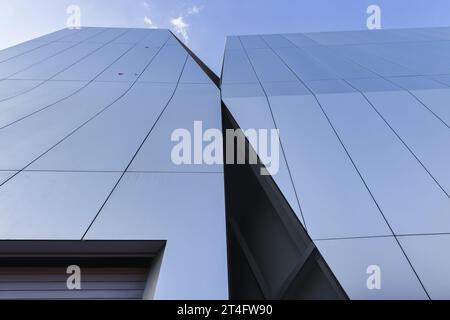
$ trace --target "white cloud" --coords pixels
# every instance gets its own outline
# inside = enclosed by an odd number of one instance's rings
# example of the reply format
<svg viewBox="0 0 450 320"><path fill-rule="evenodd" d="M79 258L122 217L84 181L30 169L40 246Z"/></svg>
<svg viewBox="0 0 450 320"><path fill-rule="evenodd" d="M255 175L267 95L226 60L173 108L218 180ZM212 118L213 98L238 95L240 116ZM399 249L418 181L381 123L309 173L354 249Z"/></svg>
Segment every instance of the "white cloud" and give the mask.
<svg viewBox="0 0 450 320"><path fill-rule="evenodd" d="M153 24L153 22L150 17L146 16L145 15L144 20L145 24L147 24L149 28L153 28L154 29L158 28L157 26Z"/></svg>
<svg viewBox="0 0 450 320"><path fill-rule="evenodd" d="M201 8L195 5L193 6L192 7L188 9L187 14L189 15L198 14L200 12Z"/></svg>
<svg viewBox="0 0 450 320"><path fill-rule="evenodd" d="M153 20L147 15L145 15L143 19L145 24L149 27L148 28L154 29L158 28L153 22ZM148 2L144 0L142 3L142 5L146 8L144 9L150 10L150 7L149 2Z"/></svg>
<svg viewBox="0 0 450 320"><path fill-rule="evenodd" d="M153 23L151 19L149 17L145 16L144 18L144 22L149 25L153 25Z"/></svg>
<svg viewBox="0 0 450 320"><path fill-rule="evenodd" d="M189 37L188 32L189 24L184 20L189 16L199 14L202 8L198 6L194 5L192 7L188 8L185 14L182 14L176 18L174 18L170 19L170 23L172 27L175 32L181 35L185 42L189 42Z"/></svg>
<svg viewBox="0 0 450 320"><path fill-rule="evenodd" d="M184 20L184 17L182 16L178 16L180 17L170 19L170 22L174 30L174 31L182 36L185 42L188 42L189 38L187 30L189 26Z"/></svg>

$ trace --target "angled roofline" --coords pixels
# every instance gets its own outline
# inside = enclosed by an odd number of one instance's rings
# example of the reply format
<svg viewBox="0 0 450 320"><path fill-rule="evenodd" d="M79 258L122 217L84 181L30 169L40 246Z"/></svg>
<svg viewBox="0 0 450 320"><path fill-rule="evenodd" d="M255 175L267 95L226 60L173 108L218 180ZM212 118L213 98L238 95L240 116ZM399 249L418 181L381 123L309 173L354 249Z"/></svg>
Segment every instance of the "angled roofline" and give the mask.
<svg viewBox="0 0 450 320"><path fill-rule="evenodd" d="M220 86L220 79L203 61L187 46L169 29L167 29L188 53L192 58L200 67L207 75L215 85L219 88Z"/></svg>

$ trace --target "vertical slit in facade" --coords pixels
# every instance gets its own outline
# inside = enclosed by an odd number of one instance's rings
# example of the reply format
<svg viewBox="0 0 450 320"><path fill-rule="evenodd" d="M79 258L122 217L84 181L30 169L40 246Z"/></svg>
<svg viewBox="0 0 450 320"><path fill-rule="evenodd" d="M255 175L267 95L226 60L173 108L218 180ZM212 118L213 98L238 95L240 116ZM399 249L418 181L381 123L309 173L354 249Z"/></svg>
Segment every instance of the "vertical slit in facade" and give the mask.
<svg viewBox="0 0 450 320"><path fill-rule="evenodd" d="M246 139L246 164L231 164L225 163L224 167L229 277L229 294L231 299L349 299L331 271L271 176L260 175L260 170L263 166L258 158L257 164L249 164L249 156L254 151ZM226 129L239 129L236 121L222 102L222 124L224 139L224 157L226 160ZM234 163L236 163L237 147L234 142Z"/></svg>

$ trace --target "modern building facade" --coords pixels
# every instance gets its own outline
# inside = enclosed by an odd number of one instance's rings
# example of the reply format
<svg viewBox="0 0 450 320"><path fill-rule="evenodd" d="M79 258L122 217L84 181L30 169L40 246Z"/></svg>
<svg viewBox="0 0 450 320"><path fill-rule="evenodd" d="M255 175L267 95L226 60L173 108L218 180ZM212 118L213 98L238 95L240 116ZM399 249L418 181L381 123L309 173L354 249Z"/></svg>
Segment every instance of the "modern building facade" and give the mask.
<svg viewBox="0 0 450 320"><path fill-rule="evenodd" d="M448 299L450 291L450 254L445 249L450 243L450 107L450 68L446 60L450 52L450 28L340 32L228 37L220 79L168 30L105 28L83 28L56 32L0 52L0 298L248 299ZM171 157L177 140L172 134L180 129L196 134L195 124L201 122L202 133L209 129L278 129L280 144L279 171L268 176L259 174L263 164L207 163L196 158L195 148L203 149L207 141L192 141L192 164L176 164ZM81 288L68 288L69 265L81 270ZM261 158L260 147L247 139L247 158L254 152ZM227 149L218 158L227 158Z"/></svg>
<svg viewBox="0 0 450 320"><path fill-rule="evenodd" d="M221 128L220 90L168 30L83 28L79 30L63 30L3 51L1 55L1 139L1 153L0 238L5 240L5 260L10 261L20 252L19 259L4 271L6 279L18 280L16 284L1 284L0 297L138 298L144 296L159 299L228 299L228 287L223 170L221 166L177 166L171 162L171 132L178 128L192 128L193 120L202 120L205 127ZM81 290L68 291L66 287L66 271L59 258L81 268ZM47 277L34 277L28 273L34 264L44 265L43 274L57 273ZM105 270L96 276L95 268L98 264ZM20 246L15 253L7 249L11 246Z"/></svg>
<svg viewBox="0 0 450 320"><path fill-rule="evenodd" d="M450 28L315 33L229 37L225 52L221 91L224 103L241 128L279 128L282 151L279 174L272 176L291 207L347 294L352 299L450 299L450 283L446 274L450 268L450 254L446 249L450 242L450 148L449 67L447 62L450 51Z"/></svg>

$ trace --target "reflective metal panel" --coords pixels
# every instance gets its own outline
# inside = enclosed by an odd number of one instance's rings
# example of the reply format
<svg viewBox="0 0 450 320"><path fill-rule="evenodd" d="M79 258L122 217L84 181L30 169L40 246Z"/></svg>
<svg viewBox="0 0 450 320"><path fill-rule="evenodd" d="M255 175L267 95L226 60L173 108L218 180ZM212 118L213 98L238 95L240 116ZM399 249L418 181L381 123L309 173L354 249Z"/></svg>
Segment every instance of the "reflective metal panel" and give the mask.
<svg viewBox="0 0 450 320"><path fill-rule="evenodd" d="M144 46L150 46L159 47L163 46L167 41L168 45L170 43L172 39L176 41L175 43L179 46L179 42L172 36L169 30L161 29L155 30L157 29L153 29L148 31L148 35L138 43Z"/></svg>
<svg viewBox="0 0 450 320"><path fill-rule="evenodd" d="M238 36L227 36L226 41L225 50L226 52L229 50L242 49L242 46L240 40Z"/></svg>
<svg viewBox="0 0 450 320"><path fill-rule="evenodd" d="M157 53L160 48L154 47L150 48L150 47L138 45L132 48L122 56L104 71L96 80L101 81L134 81L144 70L144 69Z"/></svg>
<svg viewBox="0 0 450 320"><path fill-rule="evenodd" d="M174 36L172 35L167 37L169 39L165 38L164 41L159 41L161 42L160 46L165 43L165 45L172 46L172 45L179 46L180 44L179 40Z"/></svg>
<svg viewBox="0 0 450 320"><path fill-rule="evenodd" d="M447 86L432 79L427 77L421 76L410 76L406 77L391 77L387 79L396 84L400 87L406 90L416 90L437 89L443 89L447 88Z"/></svg>
<svg viewBox="0 0 450 320"><path fill-rule="evenodd" d="M398 30L399 32L413 34L424 37L429 40L449 40L448 36L449 35L444 32L440 32L446 29L440 28L415 28L413 29Z"/></svg>
<svg viewBox="0 0 450 320"><path fill-rule="evenodd" d="M63 138L117 99L127 88L125 84L108 82L109 83L98 82L90 85L76 94L42 111L24 119L12 125L0 130L0 148L2 152L0 159L0 169L9 169L14 168L21 169L57 143L61 141Z"/></svg>
<svg viewBox="0 0 450 320"><path fill-rule="evenodd" d="M175 173L126 173L122 180L102 210L84 239L132 239L167 240L155 295L155 299L198 299L226 299L228 295L225 224L223 174Z"/></svg>
<svg viewBox="0 0 450 320"><path fill-rule="evenodd" d="M390 125L402 139L444 189L450 195L450 172L449 168L450 160L450 130L409 93L402 91L391 92L377 92L367 93L368 98L374 106L382 115Z"/></svg>
<svg viewBox="0 0 450 320"><path fill-rule="evenodd" d="M434 79L434 80L447 86L447 87L450 86L450 75L432 75L434 76L429 76L429 78Z"/></svg>
<svg viewBox="0 0 450 320"><path fill-rule="evenodd" d="M59 72L62 71L71 66L79 60L88 57L92 53L93 53L102 46L102 44L96 43L82 43L80 44L52 57L52 58L42 62L23 71L16 74L10 78L17 79L48 79L50 78ZM75 78L74 80L79 80Z"/></svg>
<svg viewBox="0 0 450 320"><path fill-rule="evenodd" d="M319 107L312 95L295 96L269 96L270 103L277 123L280 129L280 134L297 193L301 203L304 218L310 235L312 239L384 235L392 234L365 186Z"/></svg>
<svg viewBox="0 0 450 320"><path fill-rule="evenodd" d="M73 46L74 46L74 43L66 42L55 42L28 52L22 55L17 56L9 60L0 63L0 78L7 78L36 64L44 61L51 56L64 51Z"/></svg>
<svg viewBox="0 0 450 320"><path fill-rule="evenodd" d="M125 28L109 28L111 29L107 29L103 32L97 34L83 41L86 42L107 43L114 40L116 38L127 33L129 29Z"/></svg>
<svg viewBox="0 0 450 320"><path fill-rule="evenodd" d="M218 164L205 164L205 147L211 143L210 141L203 141L203 136L207 129L214 129L221 133L220 98L218 89L212 84L180 84L177 89L173 98L153 129L128 170L135 171L160 171L189 172L195 171L205 172L221 172L223 169L222 163L223 159L219 154L217 157ZM172 136L176 130L186 130L190 136L186 137L190 142L190 148L191 154L187 158L188 163L182 164L176 164L172 158L172 151L174 147L183 142L176 137L172 142ZM194 121L199 121L201 128L199 133L194 127ZM221 145L219 141L218 148L218 152L222 153ZM183 152L190 152L186 150Z"/></svg>
<svg viewBox="0 0 450 320"><path fill-rule="evenodd" d="M367 238L317 241L315 242L321 253L342 286L351 299L427 299L427 296L414 272L396 241L393 237L383 237L379 238Z"/></svg>
<svg viewBox="0 0 450 320"><path fill-rule="evenodd" d="M239 37L245 49L256 49L267 48L267 44L265 42L260 36L256 35L245 35Z"/></svg>
<svg viewBox="0 0 450 320"><path fill-rule="evenodd" d="M64 37L63 41L80 42L94 38L101 35L102 33L106 33L109 29L108 28L88 27L82 27L80 31L66 37Z"/></svg>
<svg viewBox="0 0 450 320"><path fill-rule="evenodd" d="M346 82L343 80L337 79L335 80L324 80L310 81L304 82L307 86L313 93L317 95L324 94L332 94L351 93L357 91L353 88Z"/></svg>
<svg viewBox="0 0 450 320"><path fill-rule="evenodd" d="M427 291L432 299L450 299L450 293L449 289L450 283L450 278L447 276L450 269L450 253L448 249L450 245L450 235L445 234L443 235L427 235L417 236L399 237L400 242L411 262Z"/></svg>
<svg viewBox="0 0 450 320"><path fill-rule="evenodd" d="M273 48L277 48L294 47L294 43L290 41L286 38L281 35L272 34L270 35L265 35L261 36L268 45Z"/></svg>
<svg viewBox="0 0 450 320"><path fill-rule="evenodd" d="M230 50L225 52L224 57L224 65L227 67L224 67L222 78L222 83L247 83L258 82L258 81L246 54L243 50Z"/></svg>
<svg viewBox="0 0 450 320"><path fill-rule="evenodd" d="M271 82L263 83L264 90L265 94L269 97L297 96L302 95L311 95L310 91L302 82L296 81L298 82Z"/></svg>
<svg viewBox="0 0 450 320"><path fill-rule="evenodd" d="M318 45L318 43L314 41L310 38L303 34L297 34L299 33L295 34L283 34L283 36L291 42L298 47L300 47L312 45Z"/></svg>
<svg viewBox="0 0 450 320"><path fill-rule="evenodd" d="M235 84L231 85L222 85L222 98L225 104L242 130L255 129L255 130L264 129L268 130L275 129L275 127L269 106L260 85L254 84ZM280 147L279 154L279 171L272 175L275 181L299 219L303 224L303 219L296 195L283 152ZM255 142L249 141L255 151L259 149ZM283 130L282 128L279 133L282 134Z"/></svg>
<svg viewBox="0 0 450 320"><path fill-rule="evenodd" d="M415 70L417 75L445 74L449 73L450 68L446 62L446 58L448 55L450 49L450 45L445 41L423 41L421 42L386 43L374 45L367 45L367 50L374 52L395 63L413 70Z"/></svg>
<svg viewBox="0 0 450 320"><path fill-rule="evenodd" d="M368 92L380 92L399 91L403 89L396 85L391 82L380 77L381 78L370 78L350 79L346 81L357 90L367 93Z"/></svg>
<svg viewBox="0 0 450 320"><path fill-rule="evenodd" d="M34 80L2 80L0 83L0 102L6 99L10 99L11 98L21 94L30 90L42 83L44 81Z"/></svg>
<svg viewBox="0 0 450 320"><path fill-rule="evenodd" d="M103 47L102 47L83 58L79 61L73 60L75 64L57 75L54 79L59 80L90 80L97 76L101 72L113 63L129 49L129 45L125 44L109 44Z"/></svg>
<svg viewBox="0 0 450 320"><path fill-rule="evenodd" d="M293 71L299 77L304 81L315 80L334 79L339 78L337 74L314 58L298 48L290 47L284 47L280 48L276 48L274 49L281 58Z"/></svg>
<svg viewBox="0 0 450 320"><path fill-rule="evenodd" d="M358 168L373 194L381 209L396 234L450 232L450 200L426 171L395 135L361 95L362 94L337 94L319 95L318 98L331 120L353 160Z"/></svg>
<svg viewBox="0 0 450 320"><path fill-rule="evenodd" d="M427 107L441 120L450 128L450 110L448 102L450 98L450 89L434 89L432 90L413 90L412 93Z"/></svg>
<svg viewBox="0 0 450 320"><path fill-rule="evenodd" d="M73 94L78 90L85 86L87 82L69 81L47 81L31 90L4 101L0 101L0 128L3 128L30 115L54 104L61 100L66 98ZM16 83L29 82L29 80L9 80Z"/></svg>
<svg viewBox="0 0 450 320"><path fill-rule="evenodd" d="M2 184L8 179L13 176L16 172L12 171L0 171L0 185Z"/></svg>
<svg viewBox="0 0 450 320"><path fill-rule="evenodd" d="M261 82L280 81L296 81L295 77L292 73L273 52L271 49L253 49L247 51L253 65L256 73Z"/></svg>
<svg viewBox="0 0 450 320"><path fill-rule="evenodd" d="M129 29L126 33L117 38L112 42L117 43L128 43L132 44L137 43L147 37L148 37L151 30L147 29Z"/></svg>
<svg viewBox="0 0 450 320"><path fill-rule="evenodd" d="M0 238L5 239L66 239L79 240L95 216L120 175L115 173L31 172L22 172L0 187L0 218L2 222L0 226Z"/></svg>
<svg viewBox="0 0 450 320"><path fill-rule="evenodd" d="M86 171L124 171L153 125L166 104L174 89L174 84L138 83L121 99L104 112L50 151L28 168L32 170L63 170Z"/></svg>
<svg viewBox="0 0 450 320"><path fill-rule="evenodd" d="M139 81L157 82L177 82L178 79L181 73L186 59L187 53L180 45L176 46L164 46L158 54L154 59L150 65L145 71L140 78Z"/></svg>
<svg viewBox="0 0 450 320"><path fill-rule="evenodd" d="M408 76L416 74L416 72L410 69L392 62L381 57L377 56L375 52L371 52L368 50L363 50L364 46L336 46L331 49L335 54L339 54L369 70L370 70L379 75L388 77L393 76Z"/></svg>
<svg viewBox="0 0 450 320"><path fill-rule="evenodd" d="M345 45L361 43L368 41L368 37L364 37L365 33L358 31L350 31L346 32L320 32L308 33L302 34L305 36L314 41L315 43L326 46L331 45Z"/></svg>
<svg viewBox="0 0 450 320"><path fill-rule="evenodd" d="M35 42L48 43L55 41L65 41L65 38L67 38L78 33L87 31L87 28L75 29L71 29L65 28L52 33L47 34L39 37L27 42L27 43L31 42Z"/></svg>
<svg viewBox="0 0 450 320"><path fill-rule="evenodd" d="M180 80L181 83L202 83L209 84L212 82L211 81L206 74L199 66L190 56L187 61Z"/></svg>
<svg viewBox="0 0 450 320"><path fill-rule="evenodd" d="M48 43L44 42L40 42L36 40L32 41L30 41L19 44L15 46L4 49L0 51L0 62L2 62L15 57L37 49L38 48L46 45Z"/></svg>
<svg viewBox="0 0 450 320"><path fill-rule="evenodd" d="M365 78L376 77L376 74L340 56L333 51L329 47L315 46L309 46L307 47L301 48L311 56L321 61L322 64L326 66L335 73L339 75L339 78L349 79L354 78Z"/></svg>

